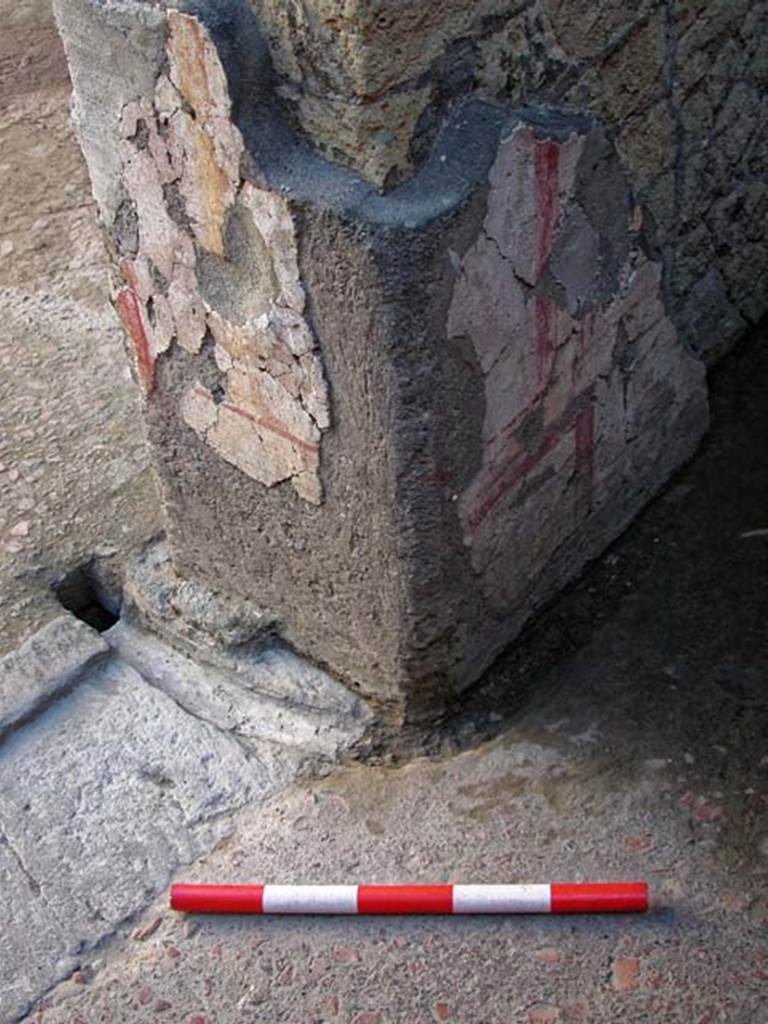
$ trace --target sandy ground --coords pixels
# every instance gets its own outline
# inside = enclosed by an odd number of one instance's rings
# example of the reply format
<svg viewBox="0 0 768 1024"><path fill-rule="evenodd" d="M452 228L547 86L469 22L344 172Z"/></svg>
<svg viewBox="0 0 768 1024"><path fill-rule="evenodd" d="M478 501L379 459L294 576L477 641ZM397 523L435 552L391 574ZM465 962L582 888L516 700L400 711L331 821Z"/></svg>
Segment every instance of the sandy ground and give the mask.
<svg viewBox="0 0 768 1024"><path fill-rule="evenodd" d="M116 318L107 301L105 264L85 168L69 124L69 83L65 61L47 0L0 0L0 345L0 646L0 654L13 647L59 611L49 587L58 576L99 553L105 557L130 550L158 527L157 502L147 465L140 415Z"/></svg>

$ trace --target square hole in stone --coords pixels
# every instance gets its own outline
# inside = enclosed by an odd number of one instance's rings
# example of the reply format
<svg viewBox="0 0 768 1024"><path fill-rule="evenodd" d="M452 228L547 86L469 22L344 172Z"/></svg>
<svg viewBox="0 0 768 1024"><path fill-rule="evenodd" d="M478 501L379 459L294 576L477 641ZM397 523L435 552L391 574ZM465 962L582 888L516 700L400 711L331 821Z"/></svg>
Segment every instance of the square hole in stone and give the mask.
<svg viewBox="0 0 768 1024"><path fill-rule="evenodd" d="M78 567L65 575L53 588L57 598L64 608L99 632L104 632L117 622L119 609L110 600L109 605L99 594L99 590L89 565Z"/></svg>

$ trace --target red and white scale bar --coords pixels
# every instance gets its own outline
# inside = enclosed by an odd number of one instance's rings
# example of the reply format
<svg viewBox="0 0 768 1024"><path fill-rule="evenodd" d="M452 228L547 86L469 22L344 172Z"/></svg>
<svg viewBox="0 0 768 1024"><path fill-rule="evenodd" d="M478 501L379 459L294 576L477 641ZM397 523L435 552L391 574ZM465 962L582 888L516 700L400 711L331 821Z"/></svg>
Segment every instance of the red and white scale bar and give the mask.
<svg viewBox="0 0 768 1024"><path fill-rule="evenodd" d="M515 914L642 912L648 910L648 888L645 882L626 883L425 885L226 885L175 884L171 888L170 907L178 911L204 913L273 914Z"/></svg>

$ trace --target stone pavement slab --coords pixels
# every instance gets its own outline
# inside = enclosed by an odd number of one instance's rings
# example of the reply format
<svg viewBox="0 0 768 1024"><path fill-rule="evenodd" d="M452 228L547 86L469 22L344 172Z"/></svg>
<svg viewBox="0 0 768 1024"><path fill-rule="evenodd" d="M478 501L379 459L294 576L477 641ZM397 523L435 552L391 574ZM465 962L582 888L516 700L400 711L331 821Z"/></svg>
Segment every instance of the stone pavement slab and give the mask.
<svg viewBox="0 0 768 1024"><path fill-rule="evenodd" d="M33 635L18 648L0 659L0 735L30 714L42 703L53 698L75 682L79 676L98 658L108 653L109 647L96 631L70 615L64 614L53 620Z"/></svg>
<svg viewBox="0 0 768 1024"><path fill-rule="evenodd" d="M232 830L231 815L247 805L256 807L298 776L326 771L365 733L373 718L356 696L290 651L277 647L231 656L230 669L197 663L156 637L122 621L103 635L64 613L0 662L0 892L3 904L0 965L0 1020L15 1020L54 983L74 971L83 955L110 936L167 886L176 868L203 855Z"/></svg>
<svg viewBox="0 0 768 1024"><path fill-rule="evenodd" d="M0 760L0 816L4 914L3 955L0 959L0 1015L6 1018L16 1015L29 999L73 968L76 955L99 941L165 886L174 867L203 853L227 831L226 816L240 806L273 792L290 774L291 759L266 766L237 743L208 724L190 717L165 695L145 683L135 671L115 658L84 681L65 701L57 703L3 744ZM34 936L34 954L30 957L30 936Z"/></svg>
<svg viewBox="0 0 768 1024"><path fill-rule="evenodd" d="M361 737L370 719L357 698L290 652L272 648L254 656L250 675L241 663L239 685L222 670L198 665L151 636L121 623L103 636L70 616L62 616L5 659L3 721L7 725L5 742L0 745L0 891L4 913L0 930L0 1020L14 1020L54 983L72 972L84 956L165 889L176 868L201 856L232 830L232 813L247 805L258 805L301 773L324 771L341 752ZM303 709L297 696L304 680L308 681Z"/></svg>
<svg viewBox="0 0 768 1024"><path fill-rule="evenodd" d="M232 655L220 665L196 661L151 634L121 620L104 635L111 648L161 690L169 695L191 714L199 716L248 743L279 743L302 751L304 756L315 755L333 758L350 745L350 739L361 734L373 717L362 701L324 672L285 648L274 646L239 657Z"/></svg>

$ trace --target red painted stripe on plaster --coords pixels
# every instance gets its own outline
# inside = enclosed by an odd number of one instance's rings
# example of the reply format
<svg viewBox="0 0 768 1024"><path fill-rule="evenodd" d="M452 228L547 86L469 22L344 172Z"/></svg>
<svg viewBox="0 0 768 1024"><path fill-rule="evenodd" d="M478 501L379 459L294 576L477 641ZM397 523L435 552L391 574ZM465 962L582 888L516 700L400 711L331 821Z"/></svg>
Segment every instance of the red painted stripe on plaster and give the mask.
<svg viewBox="0 0 768 1024"><path fill-rule="evenodd" d="M515 457L501 467L491 480L483 499L475 508L468 519L468 528L472 530L476 529L506 493L530 473L567 433L574 429L574 418L572 413L561 417L546 428L538 448L531 452L518 453Z"/></svg>
<svg viewBox="0 0 768 1024"><path fill-rule="evenodd" d="M227 402L221 404L229 410L250 421L257 427L261 427L274 434L305 450L314 453L318 451L318 446L297 437L291 433L275 420L270 417L257 416L240 407Z"/></svg>
<svg viewBox="0 0 768 1024"><path fill-rule="evenodd" d="M150 344L146 332L140 302L132 287L124 287L119 290L115 299L115 306L133 346L137 374L145 394L149 395L154 388L155 372L155 362L151 352Z"/></svg>
<svg viewBox="0 0 768 1024"><path fill-rule="evenodd" d="M559 214L559 166L560 146L553 141L536 139L534 147L534 178L536 205L538 221L537 276L541 271L549 256L555 228Z"/></svg>
<svg viewBox="0 0 768 1024"><path fill-rule="evenodd" d="M134 263L130 260L121 260L119 265L122 275L127 285L138 295L139 291L138 286L138 280Z"/></svg>

